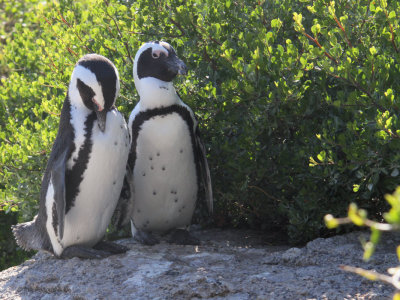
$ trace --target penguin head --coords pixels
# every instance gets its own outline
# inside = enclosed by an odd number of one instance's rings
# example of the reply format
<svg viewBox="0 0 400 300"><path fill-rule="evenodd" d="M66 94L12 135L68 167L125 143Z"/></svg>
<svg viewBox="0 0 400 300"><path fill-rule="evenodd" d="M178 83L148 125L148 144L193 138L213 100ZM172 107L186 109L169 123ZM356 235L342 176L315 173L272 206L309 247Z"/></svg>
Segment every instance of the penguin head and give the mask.
<svg viewBox="0 0 400 300"><path fill-rule="evenodd" d="M167 87L177 75L186 75L187 71L187 68L185 64L177 55L173 47L168 43L160 41L146 42L137 52L134 61L133 73L136 87L140 95L145 81L152 82L161 86Z"/></svg>
<svg viewBox="0 0 400 300"><path fill-rule="evenodd" d="M69 93L71 104L79 108L84 108L96 112L99 129L104 132L106 125L106 115L113 107L119 92L120 86L118 72L113 63L107 58L97 54L87 54L78 61L73 71L69 87Z"/></svg>

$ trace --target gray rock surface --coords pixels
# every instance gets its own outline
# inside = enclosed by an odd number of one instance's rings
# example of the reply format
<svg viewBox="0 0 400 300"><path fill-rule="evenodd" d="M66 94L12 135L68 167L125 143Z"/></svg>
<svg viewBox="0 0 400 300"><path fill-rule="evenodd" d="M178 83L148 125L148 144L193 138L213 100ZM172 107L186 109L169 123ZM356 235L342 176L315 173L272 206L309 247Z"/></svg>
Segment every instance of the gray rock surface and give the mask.
<svg viewBox="0 0 400 300"><path fill-rule="evenodd" d="M39 253L21 265L7 269L0 273L0 299L190 299L379 299L390 299L394 291L392 287L379 282L372 282L355 275L340 270L339 265L344 264L362 267L385 273L388 268L398 264L395 252L396 247L400 242L400 238L393 235L385 237L370 262L362 262L362 250L359 239L362 233L353 233L326 239L317 239L300 248L290 248L271 244L267 235L253 231L212 229L193 232L203 243L199 246L187 246L173 245L163 242L155 246L141 246L129 238L118 242L131 248L126 254L113 256L102 260L83 260L76 258L65 260L57 259L46 253Z"/></svg>

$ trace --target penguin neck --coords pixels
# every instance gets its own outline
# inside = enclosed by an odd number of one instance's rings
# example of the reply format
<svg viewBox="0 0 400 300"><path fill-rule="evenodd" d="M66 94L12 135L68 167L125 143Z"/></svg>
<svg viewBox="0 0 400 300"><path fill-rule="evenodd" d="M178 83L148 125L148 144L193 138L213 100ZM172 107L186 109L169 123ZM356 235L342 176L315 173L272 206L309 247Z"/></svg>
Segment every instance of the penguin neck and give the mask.
<svg viewBox="0 0 400 300"><path fill-rule="evenodd" d="M145 110L168 106L175 104L180 102L180 98L177 94L172 82L167 82L151 77L147 77L139 80L135 80L135 84L140 98L140 104L141 110Z"/></svg>

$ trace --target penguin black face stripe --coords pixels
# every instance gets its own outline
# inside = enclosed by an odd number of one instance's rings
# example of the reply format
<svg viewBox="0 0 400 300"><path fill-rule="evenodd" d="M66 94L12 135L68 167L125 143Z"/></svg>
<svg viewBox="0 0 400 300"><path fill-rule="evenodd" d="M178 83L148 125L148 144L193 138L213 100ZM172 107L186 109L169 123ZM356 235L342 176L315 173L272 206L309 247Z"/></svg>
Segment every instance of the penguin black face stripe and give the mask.
<svg viewBox="0 0 400 300"><path fill-rule="evenodd" d="M85 106L92 110L96 110L97 108L94 107L94 103L92 100L95 95L95 94L92 88L91 88L78 78L77 81L77 88L79 92L83 102L84 102Z"/></svg>
<svg viewBox="0 0 400 300"><path fill-rule="evenodd" d="M105 59L100 56L92 56L85 56L77 63L80 65L88 69L94 73L97 80L101 86L104 99L105 103L104 107L108 112L113 105L116 97L117 89L117 83L118 79L112 65ZM87 92L87 89L90 89L90 87L85 88L78 82L78 87L81 94L81 89Z"/></svg>
<svg viewBox="0 0 400 300"><path fill-rule="evenodd" d="M156 78L163 81L168 82L172 81L178 73L186 73L186 67L184 63L178 58L174 49L169 45L165 43L153 42L154 44L158 44L162 46L165 51L155 50L151 47L142 52L138 60L137 73L139 79L150 77Z"/></svg>

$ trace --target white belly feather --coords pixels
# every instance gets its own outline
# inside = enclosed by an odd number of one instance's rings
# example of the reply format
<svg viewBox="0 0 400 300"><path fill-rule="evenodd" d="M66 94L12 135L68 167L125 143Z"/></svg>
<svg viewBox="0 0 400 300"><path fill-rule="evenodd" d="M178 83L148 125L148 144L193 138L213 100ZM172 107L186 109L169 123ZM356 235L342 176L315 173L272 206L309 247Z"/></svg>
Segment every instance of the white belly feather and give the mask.
<svg viewBox="0 0 400 300"><path fill-rule="evenodd" d="M185 121L176 113L163 116L157 116L143 123L137 139L136 159L133 176L134 180L134 188L133 201L134 205L133 220L136 228L149 231L166 231L170 229L189 225L194 211L197 195L197 183L196 168L189 129Z"/></svg>
<svg viewBox="0 0 400 300"><path fill-rule="evenodd" d="M88 165L83 175L83 179L80 185L78 194L74 202L74 204L65 216L64 225L64 235L61 242L55 235L52 223L52 214L47 212L48 219L46 225L55 253L60 255L63 248L77 244L92 247L103 237L105 233L116 205L121 191L130 144L128 130L127 126L123 117L119 112L112 111L107 114L107 119L105 132L101 132L95 120L92 133L92 149L90 153ZM50 204L53 199L53 187L48 189L46 200ZM49 209L53 205L45 205ZM67 165L71 164L71 158Z"/></svg>

